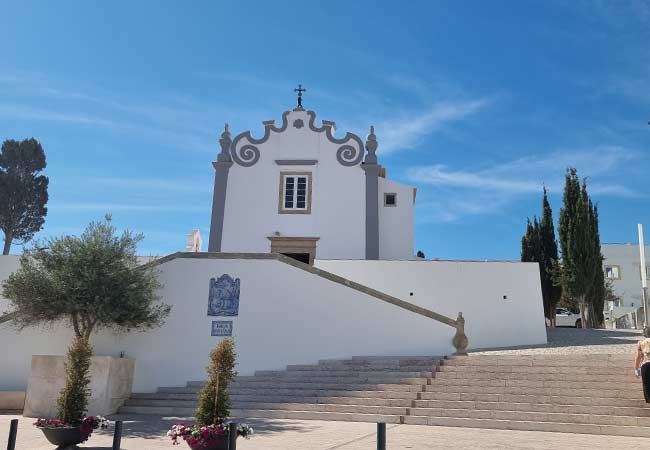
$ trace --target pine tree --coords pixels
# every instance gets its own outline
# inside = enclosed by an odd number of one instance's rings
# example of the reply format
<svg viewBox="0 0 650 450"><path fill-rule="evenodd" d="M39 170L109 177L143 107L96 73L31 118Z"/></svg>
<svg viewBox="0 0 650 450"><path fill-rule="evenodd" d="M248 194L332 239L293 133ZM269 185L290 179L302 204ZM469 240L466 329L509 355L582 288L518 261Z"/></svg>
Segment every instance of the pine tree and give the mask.
<svg viewBox="0 0 650 450"><path fill-rule="evenodd" d="M27 242L42 228L47 212L46 204L48 200L48 178L40 173L46 166L46 158L42 147L38 141L32 138L21 141L9 140L3 142L0 152L0 228L4 234L4 243L3 254L8 254L13 241Z"/></svg>

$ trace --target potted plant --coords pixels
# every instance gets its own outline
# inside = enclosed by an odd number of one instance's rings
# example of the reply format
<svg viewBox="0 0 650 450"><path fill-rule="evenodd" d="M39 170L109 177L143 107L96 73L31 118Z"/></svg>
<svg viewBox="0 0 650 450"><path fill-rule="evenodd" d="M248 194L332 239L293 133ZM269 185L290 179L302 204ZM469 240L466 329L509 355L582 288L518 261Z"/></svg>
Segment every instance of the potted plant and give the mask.
<svg viewBox="0 0 650 450"><path fill-rule="evenodd" d="M108 420L100 416L85 416L90 393L88 386L90 379L88 375L90 368L92 350L87 340L77 337L69 349L65 365L66 373L66 383L64 388L61 392L58 401L58 411L56 419L38 419L33 423L37 428L41 429L48 441L60 448L76 445L86 441L95 429L99 428L106 429L111 424Z"/></svg>
<svg viewBox="0 0 650 450"><path fill-rule="evenodd" d="M153 267L139 264L136 253L137 243L143 239L143 235L135 235L127 230L118 236L109 216L104 221L92 222L80 237L68 236L48 239L25 251L21 259L19 269L8 277L2 287L3 296L10 301L13 324L20 329L31 326L65 323L75 332L75 338L69 349L65 363L66 375L65 386L59 395L56 419L39 419L33 424L43 431L49 441L58 446L72 445L86 441L94 429L107 427L109 422L100 416L85 416L91 392L89 388L92 347L90 339L94 329L105 328L120 331L143 330L161 325L171 308L159 302L157 294L159 283Z"/></svg>
<svg viewBox="0 0 650 450"><path fill-rule="evenodd" d="M229 414L230 403L228 387L236 375L234 369L236 362L236 356L233 338L224 338L210 354L210 365L206 368L208 377L207 382L201 390L199 398L199 405L196 411L196 417L197 423L193 425L186 425L182 423L175 424L167 433L174 445L180 444L179 440L185 441L192 450L228 450L228 436L227 421ZM250 438L253 432L253 428L245 424L240 424L237 428L237 437Z"/></svg>

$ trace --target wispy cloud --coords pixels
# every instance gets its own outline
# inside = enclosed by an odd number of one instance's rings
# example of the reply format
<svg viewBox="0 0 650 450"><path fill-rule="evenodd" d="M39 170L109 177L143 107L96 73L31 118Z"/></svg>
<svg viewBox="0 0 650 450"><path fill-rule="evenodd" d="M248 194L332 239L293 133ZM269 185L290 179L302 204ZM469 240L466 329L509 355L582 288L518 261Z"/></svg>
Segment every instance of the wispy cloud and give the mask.
<svg viewBox="0 0 650 450"><path fill-rule="evenodd" d="M642 157L640 153L630 149L617 146L598 146L592 149L567 150L557 151L545 156L532 156L472 169L454 169L441 164L412 168L407 171L407 177L410 182L421 185L428 189L425 201L418 205L421 222L456 222L465 217L497 212L511 204L532 194L539 195L543 184L553 193L560 193L563 188L565 169L570 166L579 167L579 175L588 178L588 185L591 194L601 196L626 197L645 197L645 194L614 180L624 164Z"/></svg>
<svg viewBox="0 0 650 450"><path fill-rule="evenodd" d="M421 143L423 139L447 124L466 118L478 112L488 106L490 102L486 97L473 100L445 100L433 103L423 110L402 114L401 116L385 118L378 123L376 127L381 134L381 153L385 154L399 150L405 150L413 147Z"/></svg>

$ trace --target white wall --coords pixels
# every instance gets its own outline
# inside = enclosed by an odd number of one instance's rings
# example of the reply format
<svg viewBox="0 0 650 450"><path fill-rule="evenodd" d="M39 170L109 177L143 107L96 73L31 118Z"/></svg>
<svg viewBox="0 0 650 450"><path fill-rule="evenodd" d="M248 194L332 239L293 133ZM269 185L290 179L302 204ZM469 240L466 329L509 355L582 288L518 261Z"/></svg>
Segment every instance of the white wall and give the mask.
<svg viewBox="0 0 650 450"><path fill-rule="evenodd" d="M163 327L149 332L117 336L102 332L93 338L96 355L118 356L121 350L136 360L134 392L153 391L157 386L183 385L189 380L204 380L208 354L220 338L210 336L211 320L230 320L207 316L209 279L226 273L241 279L240 309L239 316L233 319L240 374L250 374L257 369L282 369L288 364L311 363L323 358L341 358L360 355L440 355L453 353L451 342L455 329L402 309L357 291L276 260L176 259L160 265L161 294L165 302L172 305L172 313ZM0 374L0 390L21 390L25 388L32 354L63 354L72 336L66 327L40 332L29 330L19 333L13 331L5 324L0 324L0 343L13 351L4 354Z"/></svg>
<svg viewBox="0 0 650 450"><path fill-rule="evenodd" d="M643 306L640 267L640 261L639 248L638 244L602 244L602 253L604 257L603 266L612 265L620 265L620 280L612 280L615 295L623 297L623 303L621 306L637 308ZM645 250L646 266L650 267L650 245L646 245ZM605 305L606 310L609 305Z"/></svg>
<svg viewBox="0 0 650 450"><path fill-rule="evenodd" d="M492 262L457 261L378 261L316 260L315 266L369 286L396 297L416 304L453 318L457 317L458 311L462 312L466 320L466 331L470 348L497 347L547 343L539 274L537 263L526 263L502 261Z"/></svg>
<svg viewBox="0 0 650 450"><path fill-rule="evenodd" d="M278 231L284 236L319 237L317 244L317 257L330 258L365 258L365 175L360 166L346 167L337 162L336 153L339 145L331 143L326 137L325 132L317 133L308 129L309 117L305 111L292 111L288 117L288 127L283 133L272 132L268 141L258 146L260 153L260 160L252 167L243 167L235 163L230 170L228 180L222 246L223 252L270 252L270 241L266 238ZM278 214L280 175L282 171L312 172L312 203L311 214ZM318 159L317 165L299 166L280 166L275 163L275 159ZM303 120L304 126L298 130L292 125L297 118ZM259 139L265 130L261 127L252 134ZM339 139L345 133L338 133ZM317 117L317 126L321 123ZM239 146L248 141L244 140Z"/></svg>
<svg viewBox="0 0 650 450"><path fill-rule="evenodd" d="M413 221L414 205L414 188L380 177L378 185L379 209L379 257L383 260L409 260L414 258L413 246L414 236L414 225ZM396 199L397 207L384 207L384 193L397 193Z"/></svg>

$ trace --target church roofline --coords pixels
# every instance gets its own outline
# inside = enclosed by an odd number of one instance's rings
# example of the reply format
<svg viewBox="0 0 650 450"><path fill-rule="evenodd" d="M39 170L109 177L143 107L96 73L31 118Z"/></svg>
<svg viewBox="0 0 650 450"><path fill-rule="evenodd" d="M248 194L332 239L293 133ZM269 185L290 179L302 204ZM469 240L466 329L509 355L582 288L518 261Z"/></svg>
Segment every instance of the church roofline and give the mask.
<svg viewBox="0 0 650 450"><path fill-rule="evenodd" d="M282 115L282 125L277 127L274 120L267 120L262 122L264 127L264 135L258 139L253 137L250 130L239 133L232 141L230 148L230 154L234 162L243 167L249 167L255 165L261 156L258 146L268 141L272 132L281 133L288 129L288 117L293 111L285 111ZM326 138L332 143L339 146L336 152L336 157L340 164L347 166L354 166L360 164L363 160L365 152L365 145L359 136L351 132L347 132L343 138L336 138L333 134L336 130L335 122L323 119L321 127L316 126L316 112L307 109L306 113L309 117L308 126L310 130L316 133L325 133Z"/></svg>

